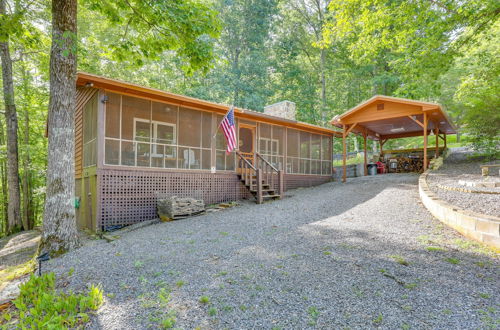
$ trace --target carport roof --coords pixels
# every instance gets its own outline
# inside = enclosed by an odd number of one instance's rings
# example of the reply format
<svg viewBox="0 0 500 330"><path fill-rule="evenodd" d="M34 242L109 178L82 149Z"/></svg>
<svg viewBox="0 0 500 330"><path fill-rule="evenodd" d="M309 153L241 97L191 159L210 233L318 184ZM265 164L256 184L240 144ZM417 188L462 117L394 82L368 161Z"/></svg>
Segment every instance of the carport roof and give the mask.
<svg viewBox="0 0 500 330"><path fill-rule="evenodd" d="M360 134L366 133L369 138L376 140L382 140L423 135L424 114L427 114L428 123L427 128L429 132L438 126L440 133L451 134L456 133L456 128L447 114L439 104L381 95L377 95L364 102L363 102L344 113L333 118L330 123L335 126L342 128L345 126L350 128L349 131Z"/></svg>

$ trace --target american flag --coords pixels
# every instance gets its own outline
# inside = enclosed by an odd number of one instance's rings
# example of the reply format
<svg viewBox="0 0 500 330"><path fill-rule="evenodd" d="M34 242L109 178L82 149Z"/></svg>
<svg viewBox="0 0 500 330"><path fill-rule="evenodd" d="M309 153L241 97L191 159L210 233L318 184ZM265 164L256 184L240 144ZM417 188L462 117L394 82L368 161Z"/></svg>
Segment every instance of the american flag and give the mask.
<svg viewBox="0 0 500 330"><path fill-rule="evenodd" d="M234 115L234 107L231 107L228 112L223 119L220 124L220 127L222 127L223 132L227 142L227 146L226 153L228 154L233 151L236 147L237 143L236 138L235 126Z"/></svg>

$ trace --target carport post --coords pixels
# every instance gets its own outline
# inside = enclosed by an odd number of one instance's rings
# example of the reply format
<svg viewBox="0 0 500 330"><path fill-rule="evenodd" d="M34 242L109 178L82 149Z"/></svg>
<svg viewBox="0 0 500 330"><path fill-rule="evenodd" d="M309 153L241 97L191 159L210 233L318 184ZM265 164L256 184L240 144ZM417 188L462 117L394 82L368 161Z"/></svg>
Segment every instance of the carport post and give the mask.
<svg viewBox="0 0 500 330"><path fill-rule="evenodd" d="M343 136L342 140L343 144L343 173L342 182L346 182L346 144L346 125L343 125Z"/></svg>
<svg viewBox="0 0 500 330"><path fill-rule="evenodd" d="M438 133L439 135L439 129L437 125L435 124L436 127L435 128L436 141L435 144L436 144L435 149L435 158L438 158L439 156L439 138Z"/></svg>
<svg viewBox="0 0 500 330"><path fill-rule="evenodd" d="M446 150L447 146L447 134L446 133L442 134L444 135L444 147Z"/></svg>
<svg viewBox="0 0 500 330"><path fill-rule="evenodd" d="M366 130L363 134L364 142L364 175L366 176L368 175L367 162L367 135Z"/></svg>
<svg viewBox="0 0 500 330"><path fill-rule="evenodd" d="M424 162L423 167L424 171L427 170L427 164L428 166L427 159L427 149L428 137L427 133L428 119L427 113L424 112L423 117L424 115L424 123L423 127L424 133L423 131L424 141Z"/></svg>

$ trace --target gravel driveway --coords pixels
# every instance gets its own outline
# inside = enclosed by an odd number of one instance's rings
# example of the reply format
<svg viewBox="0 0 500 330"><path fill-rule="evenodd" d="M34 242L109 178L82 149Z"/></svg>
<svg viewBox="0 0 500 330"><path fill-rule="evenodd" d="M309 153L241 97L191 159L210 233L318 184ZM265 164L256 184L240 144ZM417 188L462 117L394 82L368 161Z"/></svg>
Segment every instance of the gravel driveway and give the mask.
<svg viewBox="0 0 500 330"><path fill-rule="evenodd" d="M90 327L109 329L140 329L167 326L175 319L175 327L183 329L339 329L343 328L428 329L498 328L500 322L499 273L499 260L497 256L442 225L429 214L419 202L417 187L417 174L391 174L382 176L351 179L346 184L332 183L313 188L290 191L284 200L258 205L248 202L236 207L203 216L150 226L129 233L110 243L100 240L92 241L84 247L47 263L47 268L54 270L71 289L78 290L91 283L100 283L106 295L104 304ZM74 274L68 275L69 267L74 267Z"/></svg>

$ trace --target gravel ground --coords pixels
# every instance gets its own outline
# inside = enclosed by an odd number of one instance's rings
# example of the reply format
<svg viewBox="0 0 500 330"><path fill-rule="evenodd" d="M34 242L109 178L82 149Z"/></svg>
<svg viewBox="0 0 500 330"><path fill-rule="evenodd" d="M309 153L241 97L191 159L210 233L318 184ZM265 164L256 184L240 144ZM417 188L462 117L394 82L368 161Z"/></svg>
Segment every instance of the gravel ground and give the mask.
<svg viewBox="0 0 500 330"><path fill-rule="evenodd" d="M217 213L166 223L155 224L126 234L111 243L96 239L77 250L48 262L46 268L56 272L60 282L67 282L67 289L80 290L92 283L100 283L105 293L105 303L94 318L90 328L117 329L138 329L157 328L162 321L175 314L175 327L183 329L281 329L399 328L452 329L498 327L500 317L498 288L500 284L498 255L462 237L433 218L419 202L417 187L418 176L413 174L390 174L350 179L346 184L330 183L318 187L290 191L284 200L258 205L249 202ZM75 273L67 274L72 266ZM206 303L199 302L203 295ZM164 299L170 291L170 299Z"/></svg>
<svg viewBox="0 0 500 330"><path fill-rule="evenodd" d="M500 192L500 188L490 188L468 187L459 184L460 180L471 182L480 182L491 181L496 182L500 181L498 173L498 169L491 169L489 177L482 177L481 172L480 165L491 163L499 163L500 161L470 160L466 159L467 151L460 150L459 152L452 153L446 160L443 165L439 170L430 172L427 179L430 188L436 193L439 198L459 207L465 209L481 213L500 217L500 194L471 193L441 189L438 185L453 187L470 189L478 191L489 191Z"/></svg>

